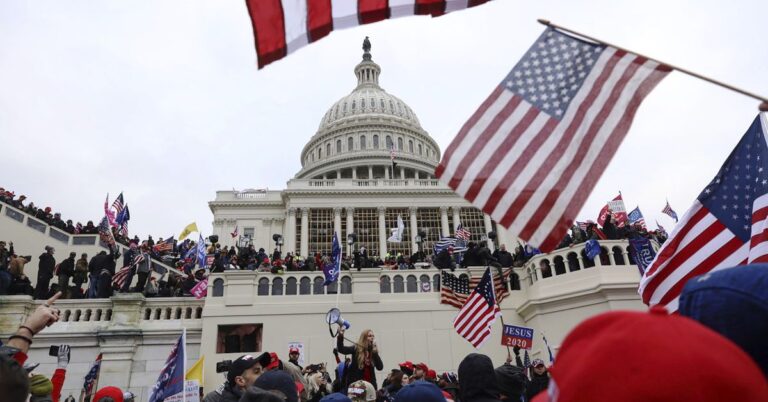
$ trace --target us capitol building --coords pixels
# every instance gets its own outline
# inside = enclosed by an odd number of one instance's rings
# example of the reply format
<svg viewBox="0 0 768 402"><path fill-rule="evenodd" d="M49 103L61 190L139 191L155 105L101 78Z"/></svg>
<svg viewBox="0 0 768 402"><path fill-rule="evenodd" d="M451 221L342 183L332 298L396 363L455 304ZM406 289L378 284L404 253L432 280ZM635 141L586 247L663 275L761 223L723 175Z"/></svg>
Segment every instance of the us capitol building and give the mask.
<svg viewBox="0 0 768 402"><path fill-rule="evenodd" d="M275 352L286 360L289 345L301 346L303 363L335 362L331 351L335 344L324 321L327 310L337 306L352 326L347 335L352 340L366 327L374 330L385 366L381 376L402 361L424 362L438 372L456 371L463 357L476 350L451 326L458 309L440 302L441 274L434 266L408 270L368 269L343 271L338 282L324 288L322 272L287 272L281 275L247 271L228 271L210 276L206 298L145 298L140 294L118 294L108 299L60 300L61 320L34 338L29 361L41 363L36 372L50 376L56 367L56 358L48 356L49 345L68 344L73 348L61 398L79 395L85 374L98 354L103 356L99 386L112 385L134 392L138 402L146 401L166 358L184 328L187 333L187 368L204 356L205 392L215 389L225 378L216 372L216 363L248 353ZM418 251L417 236L421 231L426 252L439 237L452 234L459 223L471 232L472 240L481 240L491 231L498 233L496 244L513 244L517 239L436 180L432 173L440 158L440 148L422 127L410 107L378 86L381 69L372 59L368 48L354 71L358 86L332 106L321 119L319 128L300 153L302 168L283 190L219 191L209 205L214 216L213 231L225 245L235 227L256 246L271 250L274 233L283 236L283 252L295 252L305 257L314 252L330 253L333 232L337 232L342 243L351 232L357 235L356 247L366 247L370 256L402 253L407 256ZM567 332L587 317L612 309L646 309L637 294L639 275L628 254L626 241L601 241L606 258L586 259L582 244L533 257L524 267L514 268L522 286L500 302L504 323L535 329L530 358L548 358L541 334L545 334L555 354ZM102 250L96 235L69 235L11 206L0 203L0 239L13 241L18 254L34 254L49 244L55 246L59 260L73 251L91 256ZM0 296L0 339L7 339L40 302L26 296ZM503 364L509 349L501 344L502 325L498 320L480 352L489 355L496 365ZM400 215L405 223L403 242L386 242ZM479 278L486 267L471 267L455 273ZM28 264L24 272L35 279L37 263ZM543 274L541 266L551 266L551 273Z"/></svg>

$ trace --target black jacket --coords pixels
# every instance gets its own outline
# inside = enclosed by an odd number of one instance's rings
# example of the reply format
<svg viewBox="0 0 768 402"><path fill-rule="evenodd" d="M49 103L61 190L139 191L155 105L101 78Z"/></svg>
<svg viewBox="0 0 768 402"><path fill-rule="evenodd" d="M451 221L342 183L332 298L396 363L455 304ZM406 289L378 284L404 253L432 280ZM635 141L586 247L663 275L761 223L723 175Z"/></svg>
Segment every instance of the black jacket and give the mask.
<svg viewBox="0 0 768 402"><path fill-rule="evenodd" d="M54 256L46 252L41 254L39 258L40 259L39 264L38 274L38 278L47 278L49 279L53 277L55 266L55 261Z"/></svg>
<svg viewBox="0 0 768 402"><path fill-rule="evenodd" d="M71 257L66 259L60 263L58 272L60 276L65 275L71 277L74 275L75 262L74 257Z"/></svg>
<svg viewBox="0 0 768 402"><path fill-rule="evenodd" d="M459 383L460 381L461 402L499 402L499 392L493 365L489 357L485 355L475 353L471 353L463 359L458 368Z"/></svg>
<svg viewBox="0 0 768 402"><path fill-rule="evenodd" d="M351 355L351 362L349 366L345 371L344 376L343 387L344 389L350 384L356 381L363 379L363 369L359 367L357 362L358 346L343 346L343 336L339 336L337 339L337 351L346 355ZM383 370L383 363L378 353L372 353L372 362L374 370L372 370L372 379L371 383L375 389L378 389L376 377L376 370Z"/></svg>
<svg viewBox="0 0 768 402"><path fill-rule="evenodd" d="M502 267L507 268L512 266L514 261L513 260L512 254L505 250L495 250L493 255L497 260Z"/></svg>
<svg viewBox="0 0 768 402"><path fill-rule="evenodd" d="M535 373L532 374L531 380L526 381L526 394L527 400L532 400L534 396L548 388L549 380L548 372L546 372L542 375L538 375Z"/></svg>

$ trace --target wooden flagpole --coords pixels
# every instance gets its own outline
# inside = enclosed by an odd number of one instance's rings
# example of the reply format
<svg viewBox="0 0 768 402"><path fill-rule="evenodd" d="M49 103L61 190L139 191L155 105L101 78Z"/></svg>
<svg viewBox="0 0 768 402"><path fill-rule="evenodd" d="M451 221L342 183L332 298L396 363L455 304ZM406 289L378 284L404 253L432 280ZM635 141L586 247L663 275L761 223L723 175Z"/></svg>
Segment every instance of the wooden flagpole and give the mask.
<svg viewBox="0 0 768 402"><path fill-rule="evenodd" d="M758 109L763 112L768 111L768 97L762 96L756 94L720 81L705 76L694 72L641 54L582 33L557 25L545 19L538 19L537 21L542 24L551 28L576 35L594 42L638 55L647 59L655 61L672 69L691 76L730 90L755 99L761 101Z"/></svg>

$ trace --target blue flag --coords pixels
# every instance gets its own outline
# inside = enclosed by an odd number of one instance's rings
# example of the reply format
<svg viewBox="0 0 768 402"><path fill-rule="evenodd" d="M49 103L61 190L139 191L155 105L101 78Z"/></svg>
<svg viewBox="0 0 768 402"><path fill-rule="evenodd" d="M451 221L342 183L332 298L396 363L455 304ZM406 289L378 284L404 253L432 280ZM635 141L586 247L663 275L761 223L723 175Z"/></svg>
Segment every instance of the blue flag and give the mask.
<svg viewBox="0 0 768 402"><path fill-rule="evenodd" d="M163 402L166 398L184 391L184 384L186 352L185 348L186 334L186 328L169 355L155 385L153 387L149 397L148 402Z"/></svg>
<svg viewBox="0 0 768 402"><path fill-rule="evenodd" d="M130 220L130 215L128 206L126 205L117 215L115 221L118 225L122 225L126 222Z"/></svg>
<svg viewBox="0 0 768 402"><path fill-rule="evenodd" d="M541 249L528 245L530 244L526 244L524 247L524 255L527 257L531 257L541 253Z"/></svg>
<svg viewBox="0 0 768 402"><path fill-rule="evenodd" d="M553 364L554 362L554 356L552 351L545 336L544 336L542 332L542 337L546 346L548 351L550 364Z"/></svg>
<svg viewBox="0 0 768 402"><path fill-rule="evenodd" d="M325 264L322 269L325 277L324 286L327 286L337 281L340 273L341 267L341 248L338 239L337 234L334 232L332 240L332 259L330 264Z"/></svg>
<svg viewBox="0 0 768 402"><path fill-rule="evenodd" d="M199 266L203 268L205 267L206 259L207 251L206 253L205 241L202 235L203 234L200 234L199 241L197 245L197 262Z"/></svg>
<svg viewBox="0 0 768 402"><path fill-rule="evenodd" d="M647 268L653 261L656 255L656 254L649 239L642 237L638 237L634 238L630 238L629 241L632 248L632 255L637 265L641 275L643 275Z"/></svg>
<svg viewBox="0 0 768 402"><path fill-rule="evenodd" d="M585 251L586 255L589 259L593 259L601 253L601 249L599 243L596 239L589 239L585 244Z"/></svg>

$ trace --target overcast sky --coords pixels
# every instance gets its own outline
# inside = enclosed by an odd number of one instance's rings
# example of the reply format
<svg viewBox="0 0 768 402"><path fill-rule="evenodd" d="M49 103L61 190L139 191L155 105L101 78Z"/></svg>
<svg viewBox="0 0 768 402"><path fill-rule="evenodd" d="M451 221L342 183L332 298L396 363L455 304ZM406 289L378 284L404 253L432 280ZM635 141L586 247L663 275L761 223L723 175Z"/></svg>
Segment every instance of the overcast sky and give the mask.
<svg viewBox="0 0 768 402"><path fill-rule="evenodd" d="M768 3L764 1L562 1L530 2L503 0L438 18L408 17L336 32L258 71L251 27L244 1L136 0L132 1L40 0L0 2L0 112L1 186L22 194L39 206L49 206L75 221L99 220L106 192L112 197L123 191L131 210L131 235L176 236L185 225L195 220L206 236L211 232L212 215L207 205L217 190L256 188L281 189L300 168L300 150L314 133L327 108L354 88L353 68L360 59L362 37L371 36L373 59L382 67L381 86L409 104L443 151L463 124L544 29L535 19L544 18L662 60L768 96ZM672 73L650 94L639 110L629 134L580 213L580 220L595 219L602 205L621 190L629 210L639 205L651 227L656 219L669 230L675 222L660 213L666 198L681 216L718 169L756 115L759 102L679 73Z"/></svg>

